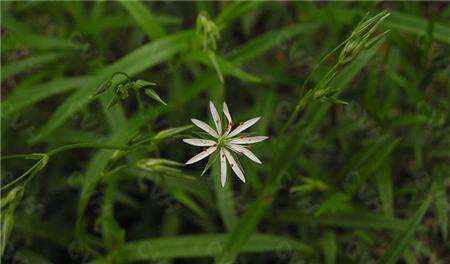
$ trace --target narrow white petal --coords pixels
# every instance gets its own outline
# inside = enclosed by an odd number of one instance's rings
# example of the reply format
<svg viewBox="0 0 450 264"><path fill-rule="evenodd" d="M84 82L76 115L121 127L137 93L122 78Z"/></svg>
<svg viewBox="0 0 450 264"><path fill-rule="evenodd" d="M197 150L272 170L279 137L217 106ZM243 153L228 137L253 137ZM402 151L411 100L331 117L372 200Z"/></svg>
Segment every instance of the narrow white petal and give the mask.
<svg viewBox="0 0 450 264"><path fill-rule="evenodd" d="M224 152L228 161L229 162L231 167L234 172L238 177L241 181L245 182L244 174L243 173L240 169L237 163L234 159L230 152L228 150L224 149Z"/></svg>
<svg viewBox="0 0 450 264"><path fill-rule="evenodd" d="M227 104L224 101L223 106L223 112L225 115L228 121L227 127L226 127L224 132L223 135L226 136L228 135L231 130L233 124L232 121L231 115L228 108Z"/></svg>
<svg viewBox="0 0 450 264"><path fill-rule="evenodd" d="M209 126L209 125L202 121L195 119L191 119L192 123L196 124L195 125L203 130L212 136L216 138L220 137L219 136L216 131Z"/></svg>
<svg viewBox="0 0 450 264"><path fill-rule="evenodd" d="M200 139L183 139L184 142L191 145L204 147L209 146L213 146L217 144L216 142L212 140Z"/></svg>
<svg viewBox="0 0 450 264"><path fill-rule="evenodd" d="M223 106L223 112L225 115L227 119L229 124L233 123L232 122L231 114L230 113L227 105L224 101Z"/></svg>
<svg viewBox="0 0 450 264"><path fill-rule="evenodd" d="M269 138L265 136L256 136L254 137L248 137L236 138L229 141L232 144L251 144L263 141Z"/></svg>
<svg viewBox="0 0 450 264"><path fill-rule="evenodd" d="M234 129L228 136L229 137L233 137L237 135L241 132L245 130L255 124L260 118L261 117L257 117L246 121Z"/></svg>
<svg viewBox="0 0 450 264"><path fill-rule="evenodd" d="M262 163L255 154L251 152L248 148L245 147L240 145L239 145L232 144L228 145L233 151L244 154L247 157L251 160L255 162L260 164Z"/></svg>
<svg viewBox="0 0 450 264"><path fill-rule="evenodd" d="M225 154L222 148L220 151L220 155L221 173L221 183L222 187L224 187L226 182L227 172L227 167Z"/></svg>
<svg viewBox="0 0 450 264"><path fill-rule="evenodd" d="M217 148L217 146L212 146L193 157L184 164L191 164L201 160L212 154Z"/></svg>
<svg viewBox="0 0 450 264"><path fill-rule="evenodd" d="M214 104L210 101L210 108L211 114L213 118L215 125L217 129L218 134L221 135L222 133L222 126L220 117L216 108Z"/></svg>

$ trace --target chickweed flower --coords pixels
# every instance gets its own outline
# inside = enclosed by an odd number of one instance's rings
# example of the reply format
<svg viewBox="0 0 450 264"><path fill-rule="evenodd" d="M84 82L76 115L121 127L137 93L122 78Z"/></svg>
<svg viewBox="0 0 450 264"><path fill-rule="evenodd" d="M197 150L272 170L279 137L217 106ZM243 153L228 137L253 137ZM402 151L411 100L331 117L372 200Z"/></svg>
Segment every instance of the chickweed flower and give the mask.
<svg viewBox="0 0 450 264"><path fill-rule="evenodd" d="M222 121L218 112L214 104L210 101L210 110L215 126L215 130L205 122L195 119L190 119L194 124L205 132L204 138L186 139L182 139L186 143L192 145L207 148L187 161L186 164L191 164L199 161L209 156L211 157L202 174L203 175L219 155L220 159L221 183L224 187L227 175L227 162L230 164L231 168L241 181L245 182L244 174L236 154L243 155L255 162L260 164L262 163L257 156L250 151L250 145L267 139L269 137L263 136L247 136L241 133L259 121L260 116L241 123L232 130L233 124L231 115L225 102L223 104L223 112L227 120L227 124L225 128L222 127Z"/></svg>

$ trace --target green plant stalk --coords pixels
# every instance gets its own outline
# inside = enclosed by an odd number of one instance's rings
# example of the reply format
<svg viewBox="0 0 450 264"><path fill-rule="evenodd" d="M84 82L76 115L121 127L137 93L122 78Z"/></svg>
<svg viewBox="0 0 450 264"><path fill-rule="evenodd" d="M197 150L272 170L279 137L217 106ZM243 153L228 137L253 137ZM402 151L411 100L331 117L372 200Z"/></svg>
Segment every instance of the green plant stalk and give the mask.
<svg viewBox="0 0 450 264"><path fill-rule="evenodd" d="M4 186L2 186L0 190L6 189L18 182L24 178L28 175L31 174L24 183L27 183L36 175L38 171L42 170L46 165L51 157L55 155L68 150L77 149L87 148L104 149L127 150L133 149L131 147L122 145L101 144L95 143L77 143L75 144L67 145L56 148L46 153L19 154L5 156L0 159L24 158L28 158L32 155L39 155L44 156L23 174ZM48 159L45 162L44 159Z"/></svg>

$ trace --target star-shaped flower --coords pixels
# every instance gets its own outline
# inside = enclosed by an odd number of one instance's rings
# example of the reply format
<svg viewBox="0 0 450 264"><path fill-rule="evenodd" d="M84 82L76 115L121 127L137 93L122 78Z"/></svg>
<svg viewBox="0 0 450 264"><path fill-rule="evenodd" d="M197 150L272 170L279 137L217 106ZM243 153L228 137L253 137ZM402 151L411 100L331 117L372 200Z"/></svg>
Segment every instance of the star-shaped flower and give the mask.
<svg viewBox="0 0 450 264"><path fill-rule="evenodd" d="M221 168L221 183L223 187L226 181L227 171L227 160L232 169L239 179L245 182L245 179L243 171L238 162L237 156L233 153L242 154L257 163L261 164L261 162L249 149L250 144L260 142L269 138L265 136L256 136L248 137L240 133L257 123L260 117L256 117L240 124L233 130L231 130L233 126L232 119L226 103L223 103L223 112L228 122L227 126L223 131L222 126L222 122L219 114L214 104L210 101L210 106L211 114L213 118L216 130L212 128L206 123L196 119L191 119L192 122L198 127L207 133L208 138L196 139L183 139L184 142L194 146L207 147L205 150L188 160L185 164L192 164L212 155L202 174L210 167L219 153Z"/></svg>

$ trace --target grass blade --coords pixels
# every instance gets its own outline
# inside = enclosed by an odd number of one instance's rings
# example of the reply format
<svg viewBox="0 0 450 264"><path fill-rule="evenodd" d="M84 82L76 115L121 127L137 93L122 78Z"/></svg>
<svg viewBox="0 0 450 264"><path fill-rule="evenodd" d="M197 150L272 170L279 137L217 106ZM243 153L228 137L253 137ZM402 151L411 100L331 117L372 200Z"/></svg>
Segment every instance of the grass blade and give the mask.
<svg viewBox="0 0 450 264"><path fill-rule="evenodd" d="M410 219L408 224L404 230L397 235L388 247L382 258L379 259L378 263L388 264L392 264L397 263L408 244L412 239L417 228L422 220L423 217L427 211L431 203L432 199L431 194L427 194L421 205L412 218Z"/></svg>

